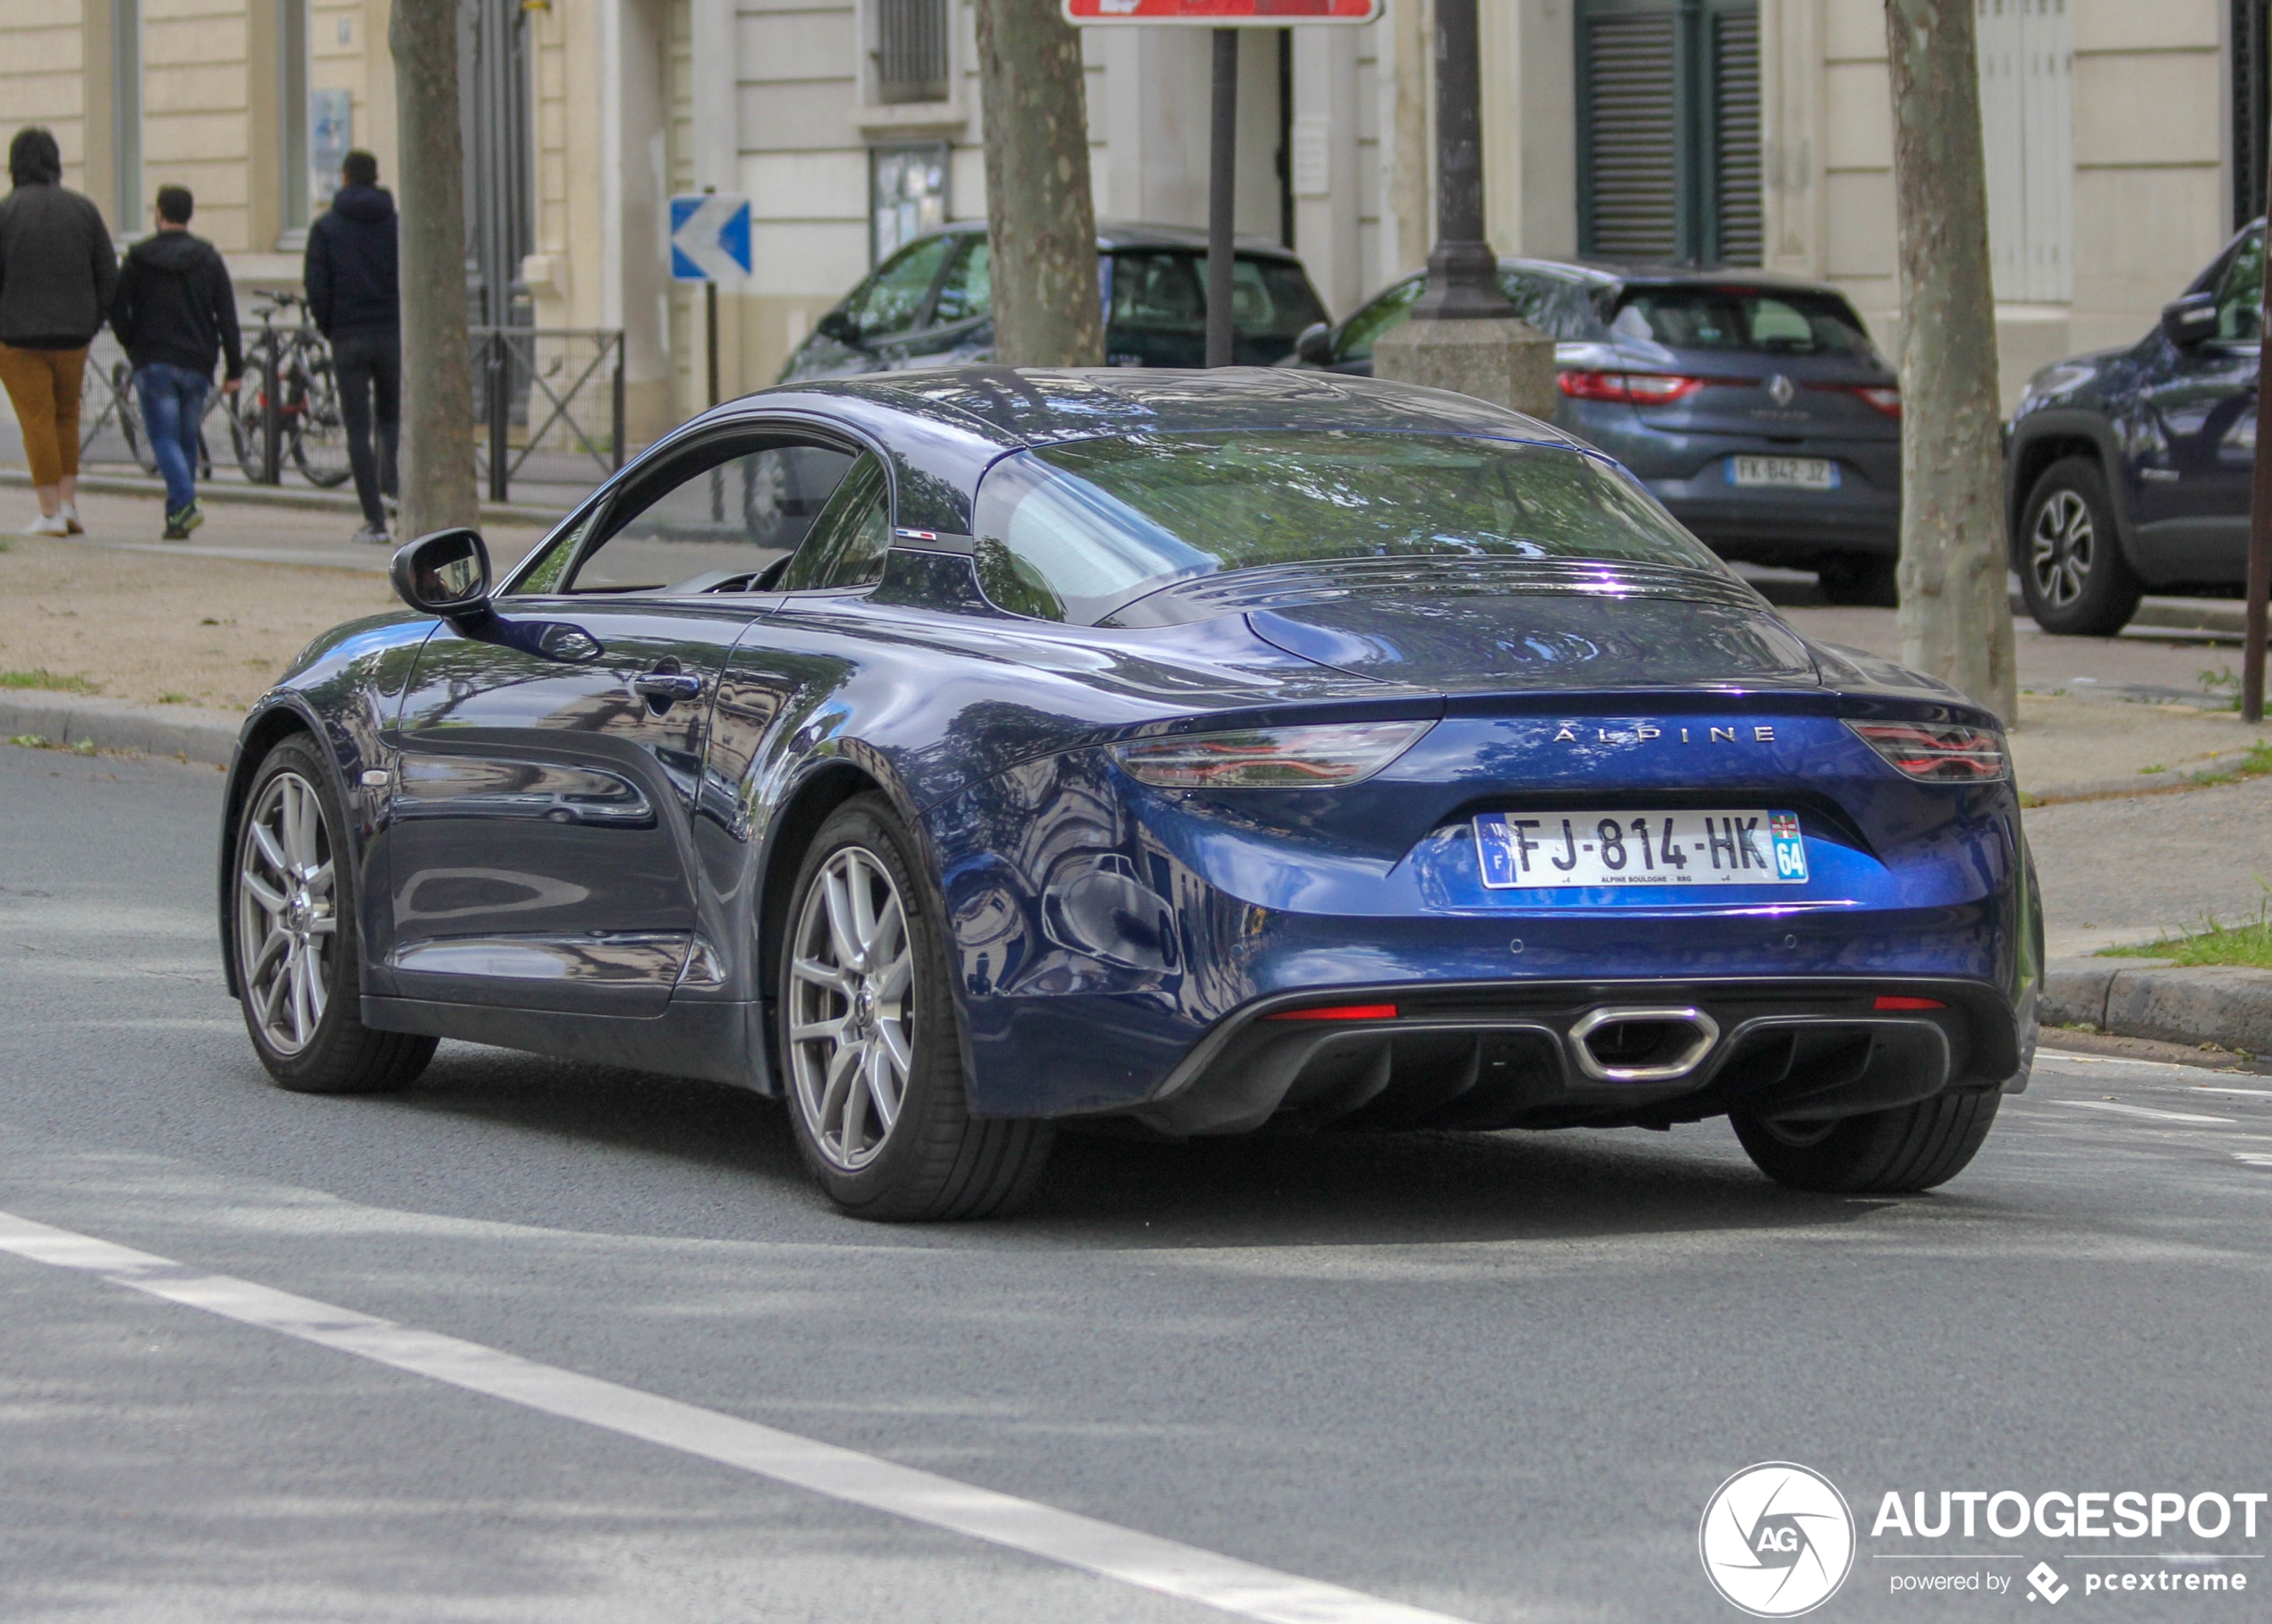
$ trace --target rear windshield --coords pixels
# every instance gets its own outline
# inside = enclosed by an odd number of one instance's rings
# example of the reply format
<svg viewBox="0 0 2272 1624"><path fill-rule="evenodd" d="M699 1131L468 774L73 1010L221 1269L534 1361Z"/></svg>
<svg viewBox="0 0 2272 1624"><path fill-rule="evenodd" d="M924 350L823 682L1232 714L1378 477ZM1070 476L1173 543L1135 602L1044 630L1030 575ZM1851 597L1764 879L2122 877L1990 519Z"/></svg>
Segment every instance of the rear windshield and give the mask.
<svg viewBox="0 0 2272 1624"><path fill-rule="evenodd" d="M1119 251L1110 257L1108 345L1149 366L1204 364L1207 256L1177 250ZM1327 317L1300 264L1284 260L1241 256L1233 260L1233 317L1241 363L1267 365L1289 352L1301 331Z"/></svg>
<svg viewBox="0 0 2272 1624"><path fill-rule="evenodd" d="M1806 291L1686 285L1663 288L1631 287L1622 294L1610 325L1613 334L1680 349L1756 351L1797 355L1875 356L1875 349L1850 304L1835 294Z"/></svg>
<svg viewBox="0 0 2272 1624"><path fill-rule="evenodd" d="M1388 557L1491 557L1641 562L1720 571L1719 562L1638 485L1598 458L1569 449L1474 437L1335 431L1149 436L1082 441L1022 453L996 463L979 487L977 519L980 580L1001 607L1045 619L1091 623L1168 584L1226 571L1287 563Z"/></svg>

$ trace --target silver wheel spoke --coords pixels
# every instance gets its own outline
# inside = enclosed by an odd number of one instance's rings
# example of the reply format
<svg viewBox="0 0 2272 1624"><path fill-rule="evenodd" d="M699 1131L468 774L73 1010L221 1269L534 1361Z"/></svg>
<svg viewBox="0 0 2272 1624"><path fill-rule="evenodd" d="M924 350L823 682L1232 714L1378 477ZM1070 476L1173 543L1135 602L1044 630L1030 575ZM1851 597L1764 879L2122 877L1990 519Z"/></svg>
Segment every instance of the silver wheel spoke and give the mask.
<svg viewBox="0 0 2272 1624"><path fill-rule="evenodd" d="M288 872L290 866L281 845L273 833L258 822L250 825L250 832L254 843L272 871L281 875Z"/></svg>
<svg viewBox="0 0 2272 1624"><path fill-rule="evenodd" d="M312 1042L328 1007L328 973L342 920L335 906L336 878L320 795L304 777L286 770L268 781L245 820L238 880L237 926L242 978L250 1018L267 1047L284 1055L294 1054Z"/></svg>
<svg viewBox="0 0 2272 1624"><path fill-rule="evenodd" d="M289 904L285 897L248 869L241 877L243 891L262 909L272 915L281 915L288 911Z"/></svg>
<svg viewBox="0 0 2272 1624"><path fill-rule="evenodd" d="M850 1172L867 1165L882 1151L903 1114L917 1037L910 1002L914 973L906 906L887 865L872 850L847 844L831 854L807 884L791 939L785 1019L791 1095L810 1140L829 1163Z"/></svg>

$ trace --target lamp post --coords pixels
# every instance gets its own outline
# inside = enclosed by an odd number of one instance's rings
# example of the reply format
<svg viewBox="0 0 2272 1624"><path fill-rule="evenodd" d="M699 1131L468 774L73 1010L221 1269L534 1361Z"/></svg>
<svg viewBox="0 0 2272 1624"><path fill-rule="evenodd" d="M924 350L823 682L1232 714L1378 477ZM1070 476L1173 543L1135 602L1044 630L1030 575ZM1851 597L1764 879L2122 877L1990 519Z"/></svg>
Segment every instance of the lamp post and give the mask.
<svg viewBox="0 0 2272 1624"><path fill-rule="evenodd" d="M1540 417L1551 415L1556 398L1552 342L1522 319L1499 286L1496 257L1486 237L1479 83L1479 44L1476 0L1437 0L1435 61L1437 106L1437 241L1428 258L1428 286L1406 321L1377 342L1374 376L1460 392Z"/></svg>

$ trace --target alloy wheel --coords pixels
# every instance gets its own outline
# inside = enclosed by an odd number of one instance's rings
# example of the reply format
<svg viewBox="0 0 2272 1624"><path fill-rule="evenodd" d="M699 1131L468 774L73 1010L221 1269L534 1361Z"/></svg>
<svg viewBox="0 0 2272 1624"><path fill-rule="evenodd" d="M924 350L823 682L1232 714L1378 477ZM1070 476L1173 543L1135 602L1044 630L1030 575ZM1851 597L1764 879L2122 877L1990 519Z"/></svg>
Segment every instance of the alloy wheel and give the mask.
<svg viewBox="0 0 2272 1624"><path fill-rule="evenodd" d="M2038 594L2045 603L2062 609L2081 597L2089 579L2094 557L2095 530L2088 503L2072 489L2056 489L2039 507L2032 530L2030 567Z"/></svg>
<svg viewBox="0 0 2272 1624"><path fill-rule="evenodd" d="M788 1049L799 1110L823 1157L844 1171L859 1171L879 1155L901 1114L911 1072L915 1018L912 950L903 901L886 865L872 851L855 844L833 852L811 880L792 939Z"/></svg>
<svg viewBox="0 0 2272 1624"><path fill-rule="evenodd" d="M239 856L237 935L241 974L263 1039L280 1055L295 1055L310 1043L325 1014L336 939L337 920L331 841L316 786L296 773L284 772L267 782L246 822Z"/></svg>

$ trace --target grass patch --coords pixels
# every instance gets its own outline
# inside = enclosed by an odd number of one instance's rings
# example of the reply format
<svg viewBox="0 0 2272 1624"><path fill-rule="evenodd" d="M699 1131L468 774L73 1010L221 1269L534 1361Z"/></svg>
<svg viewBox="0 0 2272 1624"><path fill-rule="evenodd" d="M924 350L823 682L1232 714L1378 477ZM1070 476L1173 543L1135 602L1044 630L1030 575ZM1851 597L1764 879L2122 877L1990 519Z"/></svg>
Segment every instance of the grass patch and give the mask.
<svg viewBox="0 0 2272 1624"><path fill-rule="evenodd" d="M2183 967L2231 966L2272 968L2272 888L2259 876L2257 882L2265 892L2253 918L2234 926L2224 926L2213 915L2204 919L2200 931L2181 935L2166 935L2149 944L2102 948L2097 957L2149 957L2170 960Z"/></svg>
<svg viewBox="0 0 2272 1624"><path fill-rule="evenodd" d="M24 671L0 671L0 689L47 690L91 694L97 690L97 684L81 675L54 672L42 668Z"/></svg>
<svg viewBox="0 0 2272 1624"><path fill-rule="evenodd" d="M178 692L168 691L159 694L157 702L162 705L187 704L190 700L190 695Z"/></svg>

